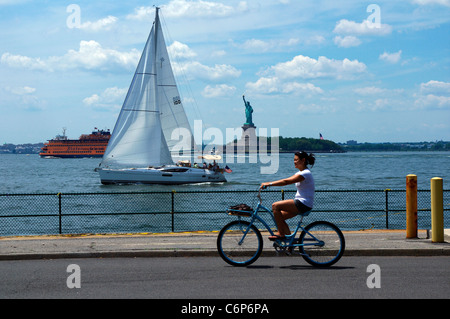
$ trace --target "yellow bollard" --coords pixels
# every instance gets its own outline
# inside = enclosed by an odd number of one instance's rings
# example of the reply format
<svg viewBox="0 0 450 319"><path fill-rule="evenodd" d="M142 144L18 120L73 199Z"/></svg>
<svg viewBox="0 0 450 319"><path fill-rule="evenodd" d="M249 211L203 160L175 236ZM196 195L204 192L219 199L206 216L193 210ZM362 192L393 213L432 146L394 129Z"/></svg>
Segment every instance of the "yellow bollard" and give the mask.
<svg viewBox="0 0 450 319"><path fill-rule="evenodd" d="M444 242L444 227L443 204L443 179L436 177L431 179L431 215L432 221L431 225L432 229L432 243L440 243Z"/></svg>
<svg viewBox="0 0 450 319"><path fill-rule="evenodd" d="M417 176L412 174L406 176L406 238L408 239L417 238L417 227L418 229L417 220Z"/></svg>

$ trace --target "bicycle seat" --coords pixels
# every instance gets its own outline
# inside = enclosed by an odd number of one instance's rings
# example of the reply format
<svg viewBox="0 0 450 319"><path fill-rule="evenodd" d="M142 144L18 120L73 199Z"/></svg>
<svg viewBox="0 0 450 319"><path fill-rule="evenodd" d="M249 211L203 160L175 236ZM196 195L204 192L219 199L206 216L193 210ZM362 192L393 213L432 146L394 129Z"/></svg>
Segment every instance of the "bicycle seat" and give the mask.
<svg viewBox="0 0 450 319"><path fill-rule="evenodd" d="M299 215L304 217L308 216L311 212L313 210L311 210L301 213L299 213Z"/></svg>

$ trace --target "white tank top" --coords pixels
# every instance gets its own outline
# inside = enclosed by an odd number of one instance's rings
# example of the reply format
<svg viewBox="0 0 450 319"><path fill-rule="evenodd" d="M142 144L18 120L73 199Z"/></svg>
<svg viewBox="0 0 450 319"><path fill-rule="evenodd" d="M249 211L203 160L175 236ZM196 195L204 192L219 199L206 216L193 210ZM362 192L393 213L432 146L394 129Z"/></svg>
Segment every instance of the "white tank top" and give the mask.
<svg viewBox="0 0 450 319"><path fill-rule="evenodd" d="M297 187L297 192L295 196L295 199L301 200L299 201L310 208L313 208L314 200L314 195L315 187L314 180L312 174L309 169L305 169L305 170L297 172L296 174L301 175L305 178L302 182L295 183L296 189Z"/></svg>

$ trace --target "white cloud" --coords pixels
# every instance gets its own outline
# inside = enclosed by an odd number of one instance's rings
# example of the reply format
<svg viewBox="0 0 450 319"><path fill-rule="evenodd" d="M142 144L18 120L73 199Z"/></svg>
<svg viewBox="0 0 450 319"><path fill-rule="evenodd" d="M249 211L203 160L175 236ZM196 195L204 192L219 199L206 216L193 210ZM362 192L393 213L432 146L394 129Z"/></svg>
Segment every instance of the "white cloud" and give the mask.
<svg viewBox="0 0 450 319"><path fill-rule="evenodd" d="M251 92L258 93L264 93L268 94L275 93L279 92L279 85L280 81L279 78L275 77L261 77L257 82L253 83L250 82L246 84L246 89Z"/></svg>
<svg viewBox="0 0 450 319"><path fill-rule="evenodd" d="M195 18L198 17L228 17L238 12L245 12L248 8L247 1L242 1L235 7L216 2L197 0L198 1L176 0L172 0L166 5L161 6L165 17L176 17L174 18L187 17ZM143 7L136 8L134 13L127 16L128 19L141 20L145 20L154 16L155 10L153 7Z"/></svg>
<svg viewBox="0 0 450 319"><path fill-rule="evenodd" d="M414 3L421 5L441 5L450 7L450 0L413 0Z"/></svg>
<svg viewBox="0 0 450 319"><path fill-rule="evenodd" d="M134 49L129 52L120 52L115 50L103 48L98 42L92 40L90 41L81 41L79 51L71 50L62 58L62 63L67 68L71 68L71 64L77 65L83 68L90 69L94 69L99 68L110 69L112 65L127 68L134 68L138 63L141 53Z"/></svg>
<svg viewBox="0 0 450 319"><path fill-rule="evenodd" d="M155 10L153 7L140 7L135 9L134 14L131 14L127 15L127 19L135 20L139 20L139 21L143 20L147 20L152 18L154 16Z"/></svg>
<svg viewBox="0 0 450 319"><path fill-rule="evenodd" d="M0 94L2 103L1 104L10 105L16 105L17 109L28 111L41 111L45 109L47 104L46 101L38 97L36 88L31 87L27 86L13 87L7 86L2 89L0 87L0 93L7 92L7 94ZM0 109L2 107L0 104Z"/></svg>
<svg viewBox="0 0 450 319"><path fill-rule="evenodd" d="M318 94L322 94L323 90L313 84L309 83L303 83L284 81L277 77L263 77L254 83L250 82L246 84L246 89L248 92L266 94L272 94L276 93L285 94L302 94L307 95Z"/></svg>
<svg viewBox="0 0 450 319"><path fill-rule="evenodd" d="M437 81L433 80L430 80L430 81L426 83L422 83L420 87L421 93L426 93L444 95L450 95L450 83Z"/></svg>
<svg viewBox="0 0 450 319"><path fill-rule="evenodd" d="M360 23L343 19L337 23L333 32L340 34L363 35L386 35L392 33L392 27L386 24L377 24L370 21L366 20Z"/></svg>
<svg viewBox="0 0 450 319"><path fill-rule="evenodd" d="M220 3L198 0L200 1L173 0L169 2L169 4L164 6L164 11L166 16L173 17L189 16L193 17L197 17L212 16L219 17L228 16L235 12L234 11L233 7Z"/></svg>
<svg viewBox="0 0 450 319"><path fill-rule="evenodd" d="M352 61L346 58L343 60L335 60L322 56L316 59L301 55L295 57L290 61L278 64L267 69L263 74L264 75L272 74L280 79L297 78L309 79L316 78L324 78L329 77L339 79L350 79L360 74L365 73L367 68L365 64L356 60Z"/></svg>
<svg viewBox="0 0 450 319"><path fill-rule="evenodd" d="M440 109L446 107L450 107L450 83L432 80L424 84L423 82L420 86L420 94L416 95L417 98L415 102L415 106L419 108L436 108Z"/></svg>
<svg viewBox="0 0 450 319"><path fill-rule="evenodd" d="M373 100L366 101L360 100L357 101L358 105L356 106L355 110L359 112L368 112L366 111L373 112L391 110L395 109L398 110L402 107L397 104L399 104L397 99L389 97L391 98L380 98Z"/></svg>
<svg viewBox="0 0 450 319"><path fill-rule="evenodd" d="M219 51L215 51L211 53L211 56L214 57L222 57L228 54L226 52L225 50L217 50Z"/></svg>
<svg viewBox="0 0 450 319"><path fill-rule="evenodd" d="M248 50L261 51L265 52L266 51L273 46L268 42L256 39L249 39L251 40L247 40L242 46L244 49Z"/></svg>
<svg viewBox="0 0 450 319"><path fill-rule="evenodd" d="M170 56L171 57L175 59L180 58L184 59L187 58L192 58L198 55L185 44L175 41L172 45L168 46L167 50Z"/></svg>
<svg viewBox="0 0 450 319"><path fill-rule="evenodd" d="M354 89L354 90L357 94L364 95L372 95L381 94L386 92L386 90L381 88L375 87L371 86L373 87L367 87Z"/></svg>
<svg viewBox="0 0 450 319"><path fill-rule="evenodd" d="M47 70L48 68L47 64L39 58L32 58L24 56L18 55L13 55L9 53L4 53L1 57L0 62L9 66L9 67L18 68L22 68L32 70Z"/></svg>
<svg viewBox="0 0 450 319"><path fill-rule="evenodd" d="M284 84L282 89L282 93L288 93L309 94L321 94L325 92L321 89L321 88L314 85L315 84L307 83L289 82Z"/></svg>
<svg viewBox="0 0 450 319"><path fill-rule="evenodd" d="M390 100L386 98L382 98L375 100L374 106L372 110L375 111L384 109L388 106L390 105Z"/></svg>
<svg viewBox="0 0 450 319"><path fill-rule="evenodd" d="M128 90L127 88L123 88L111 87L113 88L108 88L99 94L94 94L91 96L83 99L83 104L98 110L104 110L117 111L121 106L124 100L126 94Z"/></svg>
<svg viewBox="0 0 450 319"><path fill-rule="evenodd" d="M399 62L401 58L402 50L399 51L395 53L389 53L385 52L379 56L379 59L385 61L389 63L395 64Z"/></svg>
<svg viewBox="0 0 450 319"><path fill-rule="evenodd" d="M220 81L234 78L238 78L241 74L241 72L232 66L223 64L221 65L217 64L212 67L201 64L200 62L195 61L191 62L182 63L172 62L173 69L176 74L186 74L187 76L196 78L204 80L216 81Z"/></svg>
<svg viewBox="0 0 450 319"><path fill-rule="evenodd" d="M429 94L424 96L420 96L416 99L415 104L418 108L436 108L441 109L446 107L450 107L450 96L439 96L431 94Z"/></svg>
<svg viewBox="0 0 450 319"><path fill-rule="evenodd" d="M303 41L305 45L315 45L313 46L324 44L326 41L325 37L320 35L314 35L308 38Z"/></svg>
<svg viewBox="0 0 450 319"><path fill-rule="evenodd" d="M202 80L215 81L215 82L240 77L242 72L230 65L218 64L214 66L207 66L197 61L191 60L198 55L187 45L176 41L168 47L168 52L173 59L171 62L174 73L179 75L183 74L191 78L197 78ZM223 51L218 54L225 54L225 52Z"/></svg>
<svg viewBox="0 0 450 319"><path fill-rule="evenodd" d="M129 52L120 52L115 50L103 48L98 42L92 40L90 41L81 41L80 46L78 50L70 50L63 56L54 56L46 59L34 58L6 53L2 55L0 62L10 67L46 71L52 72L56 70L64 70L81 68L89 70L98 69L111 69L118 67L129 69L135 68L139 60L141 53L134 49Z"/></svg>
<svg viewBox="0 0 450 319"><path fill-rule="evenodd" d="M220 84L222 85L216 85L215 87L207 86L205 88L202 93L203 96L208 98L212 98L228 96L233 95L236 90L235 86L231 86L224 84Z"/></svg>
<svg viewBox="0 0 450 319"><path fill-rule="evenodd" d="M83 102L84 104L89 106L97 104L100 100L100 99L99 95L95 94L90 97L86 97L88 98L83 99Z"/></svg>
<svg viewBox="0 0 450 319"><path fill-rule="evenodd" d="M8 86L8 87L4 88L7 89L5 90L15 95L26 95L34 93L36 90L35 88L29 87L28 86L22 87L14 87L12 88Z"/></svg>
<svg viewBox="0 0 450 319"><path fill-rule="evenodd" d="M258 39L252 39L248 40L243 44L240 47L248 51L257 53L262 52L266 52L270 50L283 48L290 47L297 45L301 41L297 38L292 38L288 39L276 40L266 41Z"/></svg>
<svg viewBox="0 0 450 319"><path fill-rule="evenodd" d="M348 48L349 47L355 47L360 45L361 43L361 41L357 38L353 36L347 36L343 37L339 36L337 36L334 38L334 42L337 46L342 47Z"/></svg>
<svg viewBox="0 0 450 319"><path fill-rule="evenodd" d="M110 30L111 26L116 23L118 19L113 16L109 16L107 17L94 22L90 22L90 21L83 23L79 26L80 29L88 31L94 31L94 32L102 30Z"/></svg>

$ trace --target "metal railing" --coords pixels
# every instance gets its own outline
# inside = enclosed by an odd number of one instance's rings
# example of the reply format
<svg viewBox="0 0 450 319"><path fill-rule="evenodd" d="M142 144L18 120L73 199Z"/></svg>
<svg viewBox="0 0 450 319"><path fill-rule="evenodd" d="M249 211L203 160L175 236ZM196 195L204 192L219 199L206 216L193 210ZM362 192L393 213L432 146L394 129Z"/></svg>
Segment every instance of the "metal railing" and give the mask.
<svg viewBox="0 0 450 319"><path fill-rule="evenodd" d="M255 207L257 203L256 191L173 191L171 192L144 192L37 194L0 194L0 236L54 234L107 233L150 233L196 231L210 231L219 230L233 218L224 213L229 206L242 203ZM406 194L405 190L315 190L315 205L312 213L304 221L308 223L317 220L329 220L345 230L376 229L405 229ZM431 229L430 190L418 190L418 228L423 229ZM293 198L296 191L276 190L268 190L263 193L263 204L271 209L271 202ZM444 213L445 227L449 227L448 213L450 205L449 190L444 190Z"/></svg>

